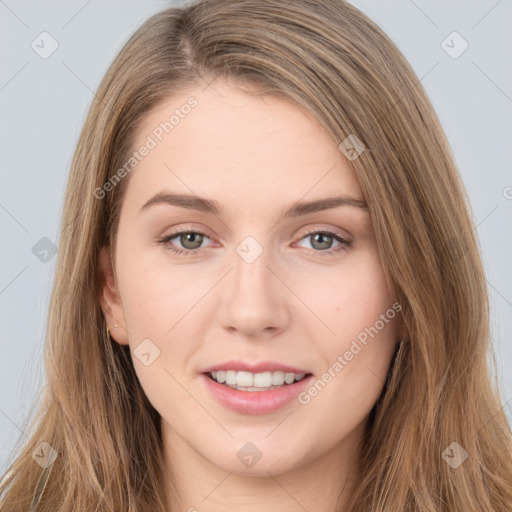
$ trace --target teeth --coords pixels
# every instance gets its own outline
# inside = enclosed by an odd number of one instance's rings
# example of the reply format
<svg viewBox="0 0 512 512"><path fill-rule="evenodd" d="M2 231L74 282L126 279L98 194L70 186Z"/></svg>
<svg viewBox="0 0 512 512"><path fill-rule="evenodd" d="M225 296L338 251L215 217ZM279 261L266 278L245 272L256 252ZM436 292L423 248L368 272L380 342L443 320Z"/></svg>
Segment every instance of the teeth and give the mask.
<svg viewBox="0 0 512 512"><path fill-rule="evenodd" d="M228 384L234 384L238 386L248 387L252 387L254 378L253 374L249 372L243 371L236 372L232 370L233 376L233 382L228 382Z"/></svg>
<svg viewBox="0 0 512 512"><path fill-rule="evenodd" d="M252 382L245 386L251 386L258 387L262 388L269 387L273 384L272 379L272 372L265 372L256 374L252 374L247 372L249 376L249 378ZM238 379L237 382L238 385Z"/></svg>
<svg viewBox="0 0 512 512"><path fill-rule="evenodd" d="M257 388L261 389L284 385L285 383L289 385L304 378L305 373L297 374L280 371L271 372L269 371L255 374L245 371L237 371L229 370L227 371L214 371L210 373L212 379L219 383L233 387L252 388Z"/></svg>
<svg viewBox="0 0 512 512"><path fill-rule="evenodd" d="M237 383L237 372L235 371L229 370L227 371L226 372L226 379L225 383L228 385L236 385Z"/></svg>
<svg viewBox="0 0 512 512"><path fill-rule="evenodd" d="M277 372L272 372L272 385L283 385L285 379L284 378L284 372L280 371L275 371Z"/></svg>
<svg viewBox="0 0 512 512"><path fill-rule="evenodd" d="M285 373L284 378L285 382L288 384L289 384L293 383L295 379L295 375L292 373Z"/></svg>

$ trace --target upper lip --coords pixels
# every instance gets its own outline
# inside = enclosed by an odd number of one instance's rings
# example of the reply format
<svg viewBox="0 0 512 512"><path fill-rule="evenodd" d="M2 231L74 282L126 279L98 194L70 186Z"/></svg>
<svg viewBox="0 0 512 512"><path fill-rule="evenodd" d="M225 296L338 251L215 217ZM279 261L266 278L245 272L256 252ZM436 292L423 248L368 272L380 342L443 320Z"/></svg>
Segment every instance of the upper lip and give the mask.
<svg viewBox="0 0 512 512"><path fill-rule="evenodd" d="M269 371L271 372L278 371L282 371L286 373L303 374L312 373L307 370L283 364L279 362L269 361L264 361L257 363L251 363L239 360L233 360L205 367L202 371L202 373L209 373L213 371L226 371L230 370L237 371L245 371L253 373L261 373Z"/></svg>

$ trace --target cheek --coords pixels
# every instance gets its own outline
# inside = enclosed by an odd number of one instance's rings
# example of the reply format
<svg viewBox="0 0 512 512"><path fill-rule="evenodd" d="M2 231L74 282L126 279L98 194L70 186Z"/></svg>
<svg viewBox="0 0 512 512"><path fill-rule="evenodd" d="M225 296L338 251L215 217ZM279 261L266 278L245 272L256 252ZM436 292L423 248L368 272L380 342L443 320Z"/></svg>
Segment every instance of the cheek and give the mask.
<svg viewBox="0 0 512 512"><path fill-rule="evenodd" d="M395 338L397 317L394 309L388 309L387 322L373 318L370 325L361 321L362 317L350 319L351 325L340 325L336 343L322 346L324 362L324 366L311 385L298 398L303 409L301 413L303 418L322 418L322 430L325 443L333 444L346 436L365 420L381 394L383 390L396 344ZM318 425L305 421L304 425L309 431L313 438ZM349 332L358 333L350 337Z"/></svg>
<svg viewBox="0 0 512 512"><path fill-rule="evenodd" d="M360 419L371 410L382 389L396 344L397 330L399 313L393 308L393 304L379 259L375 252L368 251L354 260L328 282L326 293L317 292L314 297L319 311L323 312L325 322L335 334L325 338L325 342L319 344L324 365L314 387L306 395L303 402L311 403L311 410L329 410L329 404L338 404L333 413L333 421L341 409L348 415L353 414L353 421Z"/></svg>
<svg viewBox="0 0 512 512"><path fill-rule="evenodd" d="M191 327L197 312L194 306L204 293L195 285L184 279L183 274L178 271L170 272L169 268L151 258L151 253L158 252L137 250L135 243L131 245L129 251L124 250L120 242L119 247L118 278L123 287L120 291L122 298L124 318L129 336L129 343L136 372L150 400L159 399L153 393L159 394L158 389L173 389L175 393L180 391L175 386L172 377L181 366L186 365L196 348L192 337L186 334L186 329ZM148 366L148 356L138 357L149 352L151 362Z"/></svg>
<svg viewBox="0 0 512 512"><path fill-rule="evenodd" d="M375 251L366 251L360 253L349 260L336 271L332 271L323 278L315 277L309 298L313 309L319 312L323 321L327 324L331 331L331 340L333 345L339 345L342 349L347 341L356 338L359 333L372 326L392 305L392 300L380 261Z"/></svg>
<svg viewBox="0 0 512 512"><path fill-rule="evenodd" d="M197 316L201 306L197 304L205 291L186 280L180 272L159 267L148 260L144 261L144 253L138 257L132 252L129 258L119 270L120 279L125 285L122 291L124 315L129 334L129 342L136 374L147 397L158 412L163 415L178 411L182 414L188 409L192 410L194 404L189 393L184 390L188 385L188 368L199 343L200 337L194 335L198 325ZM149 357L143 357L149 352Z"/></svg>
<svg viewBox="0 0 512 512"><path fill-rule="evenodd" d="M125 247L130 246L130 250L123 252L120 243L119 272L120 282L125 283L122 290L123 306L127 325L131 327L130 332L138 330L145 326L152 333L158 333L158 337L163 337L200 299L206 290L207 284L204 280L191 280L191 272L187 270L185 265L177 265L170 262L166 257L164 250L159 248L137 248L137 242L126 239Z"/></svg>

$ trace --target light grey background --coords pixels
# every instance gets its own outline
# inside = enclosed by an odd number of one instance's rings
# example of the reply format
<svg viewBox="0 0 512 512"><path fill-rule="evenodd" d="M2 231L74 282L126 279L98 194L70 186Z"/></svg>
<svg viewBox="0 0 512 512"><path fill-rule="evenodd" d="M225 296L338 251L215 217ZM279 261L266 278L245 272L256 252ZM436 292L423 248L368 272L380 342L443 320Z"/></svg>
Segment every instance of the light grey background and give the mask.
<svg viewBox="0 0 512 512"><path fill-rule="evenodd" d="M43 343L56 257L42 262L31 250L44 236L56 245L64 191L74 148L90 102L103 74L122 45L138 26L152 14L172 4L163 0L135 1L68 0L39 2L16 0L0 0L0 157L1 161L0 222L2 236L0 275L1 346L0 351L0 472L6 469L11 448L25 428L23 421L44 380L43 365ZM508 0L435 0L351 1L382 27L409 60L433 102L453 149L460 172L468 190L484 260L490 294L492 327L503 403L508 416L512 421L512 274L510 270L512 259L512 35L512 3ZM42 46L39 36L45 30L58 42L58 49L45 60L31 48L32 41ZM470 46L457 58L452 58L441 45L454 54L462 48L463 41L452 34L456 30ZM49 49L51 41L47 38L44 48Z"/></svg>

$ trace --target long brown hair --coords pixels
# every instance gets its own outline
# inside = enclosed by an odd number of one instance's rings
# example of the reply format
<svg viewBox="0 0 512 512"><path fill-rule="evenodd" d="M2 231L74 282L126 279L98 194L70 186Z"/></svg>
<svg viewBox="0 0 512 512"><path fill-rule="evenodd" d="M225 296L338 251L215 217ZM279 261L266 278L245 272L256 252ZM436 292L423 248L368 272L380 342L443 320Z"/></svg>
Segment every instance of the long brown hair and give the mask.
<svg viewBox="0 0 512 512"><path fill-rule="evenodd" d="M3 511L170 511L164 490L160 418L147 399L134 373L129 347L108 340L98 294L98 252L103 245L114 251L120 206L129 175L99 199L96 192L124 165L133 149L133 135L143 116L161 101L191 86L204 87L215 78L233 80L255 92L277 94L308 110L328 131L337 145L354 135L367 149L351 162L369 207L386 278L401 305L407 335L391 367L385 387L369 417L358 484L345 512L510 512L512 508L512 433L500 400L497 380L492 378L486 356L492 355L486 282L470 213L470 206L445 135L428 97L407 61L384 32L356 8L341 0L205 0L170 8L150 18L129 40L108 70L94 98L73 158L63 210L58 257L45 344L46 386L28 440L19 450L0 487ZM44 454L46 468L36 462L37 453Z"/></svg>

